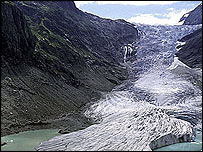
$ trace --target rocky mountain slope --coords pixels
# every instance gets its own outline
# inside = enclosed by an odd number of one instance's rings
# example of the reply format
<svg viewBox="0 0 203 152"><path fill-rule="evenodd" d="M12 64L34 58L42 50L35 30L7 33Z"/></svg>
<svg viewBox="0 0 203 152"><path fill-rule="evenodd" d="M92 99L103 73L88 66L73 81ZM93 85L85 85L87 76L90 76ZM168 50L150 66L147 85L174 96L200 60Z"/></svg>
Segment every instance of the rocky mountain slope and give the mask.
<svg viewBox="0 0 203 152"><path fill-rule="evenodd" d="M67 128L60 132L69 132L87 127L91 124L90 120L83 116L82 111L87 104L99 99L103 93L110 91L116 85L120 83L128 77L126 68L121 64L124 52L121 48L123 45L134 42L138 37L138 31L133 25L123 20L116 20L104 19L94 15L83 12L76 8L74 3L69 1L65 2L53 1L17 1L13 2L1 2L2 34L3 41L1 41L3 49L1 56L1 130L2 136L16 132L33 129L52 128Z"/></svg>
<svg viewBox="0 0 203 152"><path fill-rule="evenodd" d="M178 55L179 60L186 64L187 65L192 68L201 68L202 70L202 28L201 28L190 34L185 36L178 41L183 42L184 42L184 45L180 45L176 48L179 48L179 50L176 54L177 57Z"/></svg>
<svg viewBox="0 0 203 152"><path fill-rule="evenodd" d="M202 24L202 3L199 5L193 10L187 13L182 16L179 22L183 22L183 25L191 25Z"/></svg>
<svg viewBox="0 0 203 152"><path fill-rule="evenodd" d="M194 25L198 26L199 28L193 32L185 36L178 40L179 45L176 47L177 51L175 55L179 58L177 59L189 67L180 68L182 67L176 68L176 73L177 73L183 77L191 82L202 90L202 24L202 3L196 7L193 11L189 12L180 19L180 21L184 21L183 25ZM197 24L199 24L200 25L195 25Z"/></svg>

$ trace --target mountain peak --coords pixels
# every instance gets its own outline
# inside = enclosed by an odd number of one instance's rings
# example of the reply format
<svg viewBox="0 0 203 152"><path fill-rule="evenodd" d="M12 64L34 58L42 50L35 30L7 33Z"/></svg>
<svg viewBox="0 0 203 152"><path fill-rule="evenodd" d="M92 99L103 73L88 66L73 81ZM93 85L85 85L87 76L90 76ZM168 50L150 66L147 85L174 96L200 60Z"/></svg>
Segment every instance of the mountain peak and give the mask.
<svg viewBox="0 0 203 152"><path fill-rule="evenodd" d="M202 3L200 4L193 10L189 12L184 14L181 18L179 22L183 22L183 25L191 25L202 24Z"/></svg>

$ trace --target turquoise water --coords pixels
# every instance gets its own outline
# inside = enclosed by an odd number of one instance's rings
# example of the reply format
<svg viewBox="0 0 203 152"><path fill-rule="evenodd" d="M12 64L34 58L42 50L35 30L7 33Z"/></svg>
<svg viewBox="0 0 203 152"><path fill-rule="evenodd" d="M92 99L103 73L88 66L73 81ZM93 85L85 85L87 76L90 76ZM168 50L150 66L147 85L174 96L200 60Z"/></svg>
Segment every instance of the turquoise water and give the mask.
<svg viewBox="0 0 203 152"><path fill-rule="evenodd" d="M14 134L2 137L1 138L1 142L6 142L7 144L3 146L1 146L1 151L35 151L34 147L38 145L43 141L45 141L53 137L61 134L58 133L58 129L44 129L42 130L28 131L17 133L19 134Z"/></svg>
<svg viewBox="0 0 203 152"><path fill-rule="evenodd" d="M196 137L195 142L191 142L179 143L171 145L165 147L159 148L153 151L202 151L202 132L197 132L197 136Z"/></svg>
<svg viewBox="0 0 203 152"><path fill-rule="evenodd" d="M32 151L36 150L33 148L38 145L43 141L45 141L53 137L61 134L58 133L58 129L42 129L44 130L27 131L16 134L5 136L1 138L2 143L3 142L6 142L7 144L1 147L1 151ZM164 147L156 149L156 150L153 151L202 151L202 132L197 132L197 136L196 137L195 142L180 143Z"/></svg>

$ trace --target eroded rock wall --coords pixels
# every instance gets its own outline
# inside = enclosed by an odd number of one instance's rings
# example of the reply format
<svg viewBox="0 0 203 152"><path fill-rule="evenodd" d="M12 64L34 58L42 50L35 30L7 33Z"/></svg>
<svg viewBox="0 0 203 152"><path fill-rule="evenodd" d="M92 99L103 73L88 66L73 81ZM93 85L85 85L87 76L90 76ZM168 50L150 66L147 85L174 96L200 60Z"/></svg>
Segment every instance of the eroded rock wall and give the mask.
<svg viewBox="0 0 203 152"><path fill-rule="evenodd" d="M2 47L3 52L1 55L2 60L1 73L1 136L21 131L36 129L51 128L59 128L69 132L84 128L92 124L87 118L83 116L82 111L86 105L99 99L102 93L107 92L127 78L128 74L126 68L119 63L123 53L120 47L125 43L137 40L137 29L129 23L120 20L116 21L99 18L99 17L83 12L76 8L74 2L40 1L17 1L13 2L5 2L1 3L1 15L4 22L1 22L2 30Z"/></svg>

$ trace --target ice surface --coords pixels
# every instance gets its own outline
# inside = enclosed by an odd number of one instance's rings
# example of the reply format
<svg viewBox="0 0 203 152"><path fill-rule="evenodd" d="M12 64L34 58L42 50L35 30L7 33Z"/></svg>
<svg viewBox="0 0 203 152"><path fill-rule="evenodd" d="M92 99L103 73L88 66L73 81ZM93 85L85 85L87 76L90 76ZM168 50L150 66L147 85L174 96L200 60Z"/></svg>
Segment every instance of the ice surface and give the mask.
<svg viewBox="0 0 203 152"><path fill-rule="evenodd" d="M136 48L136 60L127 63L129 71L129 79L102 98L85 111L86 116L96 120L97 123L85 129L54 138L39 145L36 149L39 150L123 150L150 150L167 145L183 141L190 141L194 135L194 128L202 129L202 113L202 91L186 78L190 76L191 69L174 57L175 56L177 40L201 27L200 25L154 26L139 24L136 25L140 32L140 40L131 45ZM125 57L127 56L128 45L124 47ZM185 77L179 74L184 72Z"/></svg>

